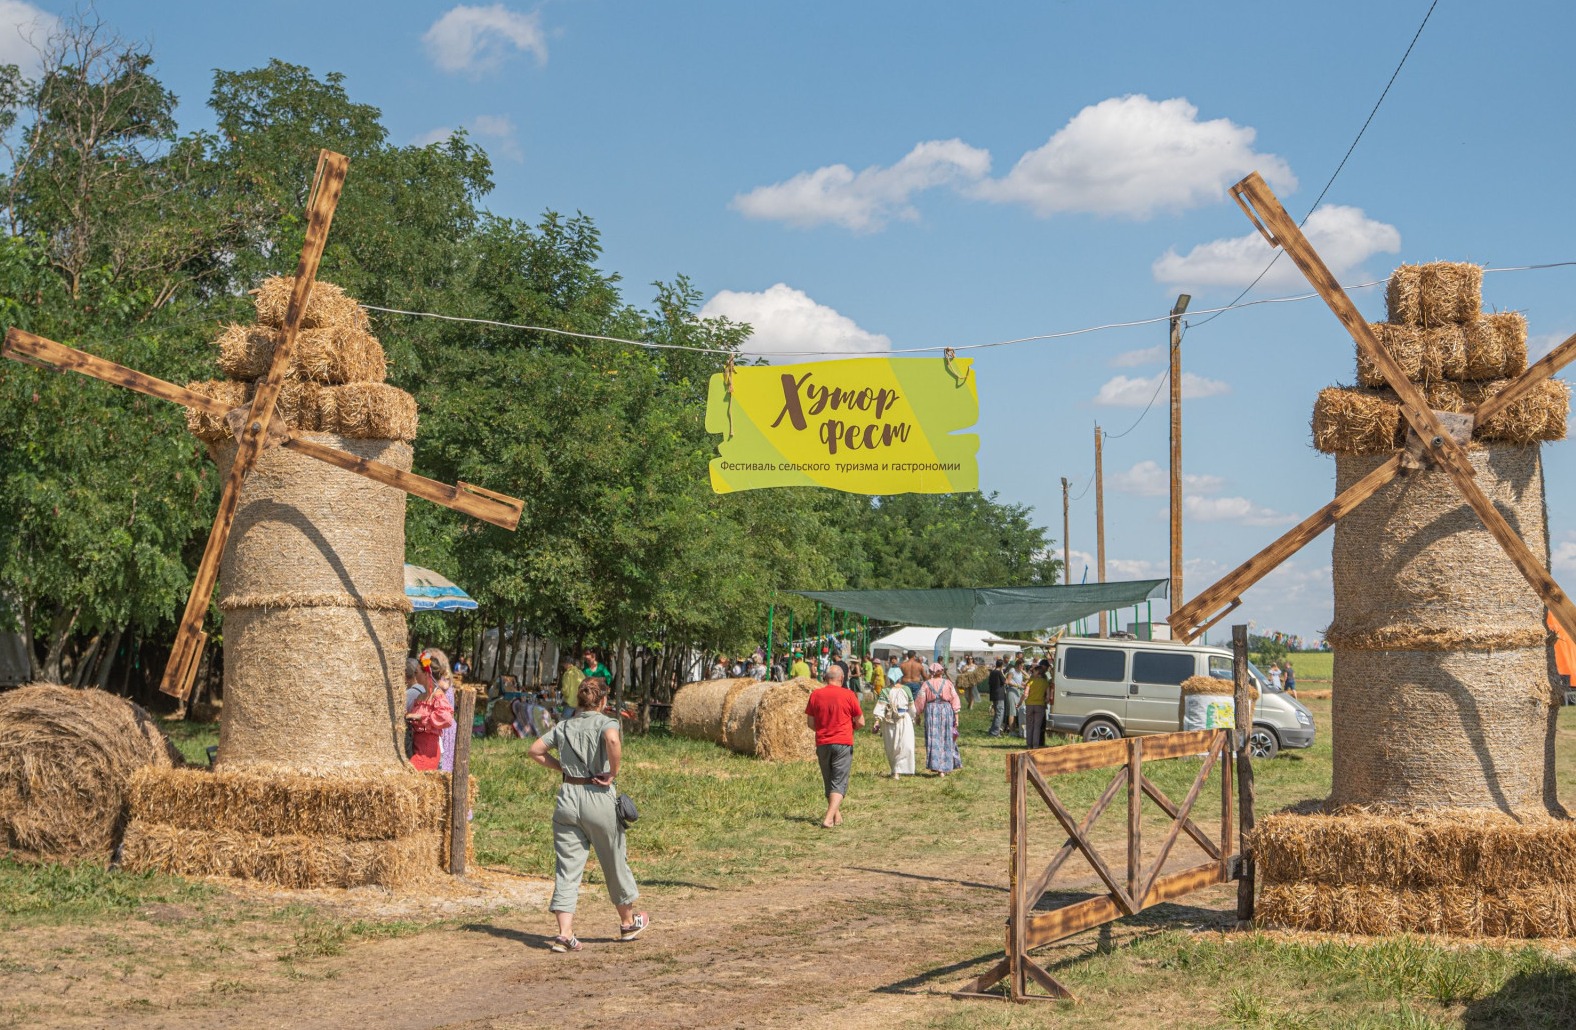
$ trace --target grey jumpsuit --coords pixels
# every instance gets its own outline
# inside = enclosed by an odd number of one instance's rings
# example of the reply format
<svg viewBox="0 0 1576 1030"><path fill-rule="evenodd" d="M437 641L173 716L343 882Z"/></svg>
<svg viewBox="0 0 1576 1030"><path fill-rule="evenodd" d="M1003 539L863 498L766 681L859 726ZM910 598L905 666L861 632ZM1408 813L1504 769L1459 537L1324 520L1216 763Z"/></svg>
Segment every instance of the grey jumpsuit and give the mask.
<svg viewBox="0 0 1576 1030"><path fill-rule="evenodd" d="M553 819L556 862L555 885L550 911L574 913L585 864L590 850L594 848L614 905L632 904L640 893L627 863L624 832L615 814L616 787L563 783L558 793ZM606 771L609 765L603 738L605 730L619 727L615 720L599 712L578 712L574 717L559 723L539 739L555 751L567 777L586 778Z"/></svg>

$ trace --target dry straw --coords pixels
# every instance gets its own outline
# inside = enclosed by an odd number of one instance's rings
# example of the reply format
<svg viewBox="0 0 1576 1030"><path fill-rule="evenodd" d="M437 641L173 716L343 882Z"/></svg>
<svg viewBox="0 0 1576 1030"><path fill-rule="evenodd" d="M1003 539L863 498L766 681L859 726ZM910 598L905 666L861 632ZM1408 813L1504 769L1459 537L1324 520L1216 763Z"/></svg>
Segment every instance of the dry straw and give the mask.
<svg viewBox="0 0 1576 1030"><path fill-rule="evenodd" d="M1314 448L1326 453L1354 455L1388 455L1405 445L1408 426L1402 416L1397 396L1389 389L1330 387L1320 392L1311 422ZM1475 427L1471 438L1478 443L1527 444L1565 439L1570 387L1560 380L1544 380L1532 391L1483 424ZM1425 400L1433 410L1466 413L1508 385L1508 379L1477 383L1435 382L1424 387Z"/></svg>
<svg viewBox="0 0 1576 1030"><path fill-rule="evenodd" d="M310 299L299 329L346 328L365 331L369 325L366 313L357 302L336 285L318 279L313 285ZM283 325L295 281L293 276L276 276L265 280L254 293L254 300L259 322L276 329Z"/></svg>
<svg viewBox="0 0 1576 1030"><path fill-rule="evenodd" d="M1387 287L1388 321L1394 324L1425 327L1473 321L1479 317L1481 306L1482 267L1474 264L1451 262L1434 262L1420 265L1400 265L1392 274Z"/></svg>
<svg viewBox="0 0 1576 1030"><path fill-rule="evenodd" d="M360 382L382 383L386 374L386 359L379 341L363 329L349 326L299 330L286 377L328 384ZM217 340L219 368L233 380L256 380L268 375L280 335L279 330L263 325L244 326L232 324Z"/></svg>
<svg viewBox="0 0 1576 1030"><path fill-rule="evenodd" d="M1184 680L1180 685L1182 695L1198 695L1232 697L1235 692L1234 681L1210 676L1193 676ZM1250 700L1258 700L1261 694L1256 686L1251 681L1248 685L1248 693Z"/></svg>
<svg viewBox="0 0 1576 1030"><path fill-rule="evenodd" d="M122 864L131 871L156 871L173 875L235 877L293 889L376 885L397 888L442 874L447 834L426 832L394 840L360 841L302 835L268 836L232 830L194 830L161 824L136 822L127 830Z"/></svg>
<svg viewBox="0 0 1576 1030"><path fill-rule="evenodd" d="M1449 324L1430 328L1374 322L1371 327L1381 344L1397 362L1408 379L1416 383L1431 383L1439 380L1476 381L1515 377L1525 370L1527 362L1527 324L1524 316L1516 312L1502 312L1484 315L1464 324ZM1357 357L1358 382L1365 387L1383 387L1387 382L1373 363L1359 350Z"/></svg>
<svg viewBox="0 0 1576 1030"><path fill-rule="evenodd" d="M144 766L168 769L181 763L180 755L147 712L131 702L96 689L77 690L50 684L33 684L0 694L0 844L12 853L36 858L106 860L120 840L125 824L126 795L132 775Z"/></svg>
<svg viewBox="0 0 1576 1030"><path fill-rule="evenodd" d="M1532 888L1445 887L1426 889L1408 889L1363 885L1335 886L1301 883L1268 885L1261 891L1256 910L1260 924L1321 932L1387 936L1408 933L1425 933L1467 937L1564 938L1576 936L1576 888L1567 882L1551 882Z"/></svg>
<svg viewBox="0 0 1576 1030"><path fill-rule="evenodd" d="M350 383L335 386L292 380L286 382L276 402L275 414L292 430L307 433L323 433L354 439L412 441L417 434L418 414L414 397L386 383ZM188 383L186 388L221 400L233 408L251 403L257 384L219 380ZM220 443L233 439L225 419L194 409L187 409L187 426L192 433L206 443Z"/></svg>
<svg viewBox="0 0 1576 1030"><path fill-rule="evenodd" d="M670 730L680 736L719 743L724 740L724 730L729 709L739 694L757 683L751 677L696 681L681 687L674 697L670 717Z"/></svg>
<svg viewBox="0 0 1576 1030"><path fill-rule="evenodd" d="M795 678L784 683L768 682L757 683L740 692L730 705L720 743L738 753L752 755L770 761L802 761L815 757L814 735L805 722L805 705L816 684L804 678Z"/></svg>

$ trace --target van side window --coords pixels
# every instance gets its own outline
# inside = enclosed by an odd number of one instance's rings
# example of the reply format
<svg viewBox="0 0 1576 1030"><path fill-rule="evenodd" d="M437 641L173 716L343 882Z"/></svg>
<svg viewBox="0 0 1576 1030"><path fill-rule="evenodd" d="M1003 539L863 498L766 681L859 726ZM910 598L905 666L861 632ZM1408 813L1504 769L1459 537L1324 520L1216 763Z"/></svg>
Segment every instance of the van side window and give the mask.
<svg viewBox="0 0 1576 1030"><path fill-rule="evenodd" d="M1230 680L1234 679L1233 662L1231 658L1217 655L1210 655L1208 661L1208 675L1214 678Z"/></svg>
<svg viewBox="0 0 1576 1030"><path fill-rule="evenodd" d="M1195 672L1195 655L1187 653L1136 651L1133 656L1133 681L1137 683L1178 686Z"/></svg>
<svg viewBox="0 0 1576 1030"><path fill-rule="evenodd" d="M1069 647L1065 651L1063 674L1065 678L1075 680L1120 682L1125 679L1126 661L1126 652L1120 649Z"/></svg>

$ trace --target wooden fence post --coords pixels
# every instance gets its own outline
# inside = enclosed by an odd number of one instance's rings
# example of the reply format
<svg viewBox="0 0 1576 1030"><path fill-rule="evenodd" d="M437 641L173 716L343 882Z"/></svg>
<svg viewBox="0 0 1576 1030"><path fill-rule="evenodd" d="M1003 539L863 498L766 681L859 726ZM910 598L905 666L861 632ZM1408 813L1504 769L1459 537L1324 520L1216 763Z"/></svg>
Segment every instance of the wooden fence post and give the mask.
<svg viewBox="0 0 1576 1030"><path fill-rule="evenodd" d="M1141 833L1141 807L1143 775L1142 768L1142 738L1132 737L1128 739L1128 754L1127 891L1136 906L1142 907L1143 901L1139 891L1143 883Z"/></svg>
<svg viewBox="0 0 1576 1030"><path fill-rule="evenodd" d="M1011 851L1009 876L1010 906L1009 990L1013 1000L1022 1000L1027 992L1027 978L1024 961L1027 955L1027 914L1024 895L1027 873L1027 754L1015 751L1008 756L1011 777L1009 834Z"/></svg>
<svg viewBox="0 0 1576 1030"><path fill-rule="evenodd" d="M1249 740L1252 732L1251 698L1249 694L1248 649L1248 626L1235 624L1232 628L1233 642L1237 765L1239 804L1239 835L1242 853L1238 892L1237 919L1241 922L1250 922L1254 919L1256 870L1250 849L1250 834L1255 822L1254 780Z"/></svg>
<svg viewBox="0 0 1576 1030"><path fill-rule="evenodd" d="M468 763L475 703L475 693L467 687L457 687L455 713L456 723L455 750L451 779L450 844L449 873L462 876L466 869L466 843L468 838L469 800L469 786Z"/></svg>

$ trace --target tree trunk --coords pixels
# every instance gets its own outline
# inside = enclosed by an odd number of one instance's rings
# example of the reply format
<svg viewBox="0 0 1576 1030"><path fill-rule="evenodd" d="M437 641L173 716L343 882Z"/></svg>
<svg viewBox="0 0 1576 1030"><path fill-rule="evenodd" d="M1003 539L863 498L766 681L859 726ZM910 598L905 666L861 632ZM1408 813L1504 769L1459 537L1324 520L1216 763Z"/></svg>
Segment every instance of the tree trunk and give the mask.
<svg viewBox="0 0 1576 1030"><path fill-rule="evenodd" d="M123 675L118 693L122 697L129 697L129 683L133 667L137 656L140 643L137 633L133 630L128 645L126 659L123 670Z"/></svg>
<svg viewBox="0 0 1576 1030"><path fill-rule="evenodd" d="M71 685L73 689L80 689L92 671L103 640L103 635L101 631L94 634L80 656L73 664Z"/></svg>
<svg viewBox="0 0 1576 1030"><path fill-rule="evenodd" d="M115 631L103 652L100 661L95 686L101 690L106 690L124 633L124 626Z"/></svg>
<svg viewBox="0 0 1576 1030"><path fill-rule="evenodd" d="M51 642L38 678L43 681L58 684L63 682L61 669L61 665L64 652L80 613L80 605L68 615L59 614L52 620L51 633Z"/></svg>

